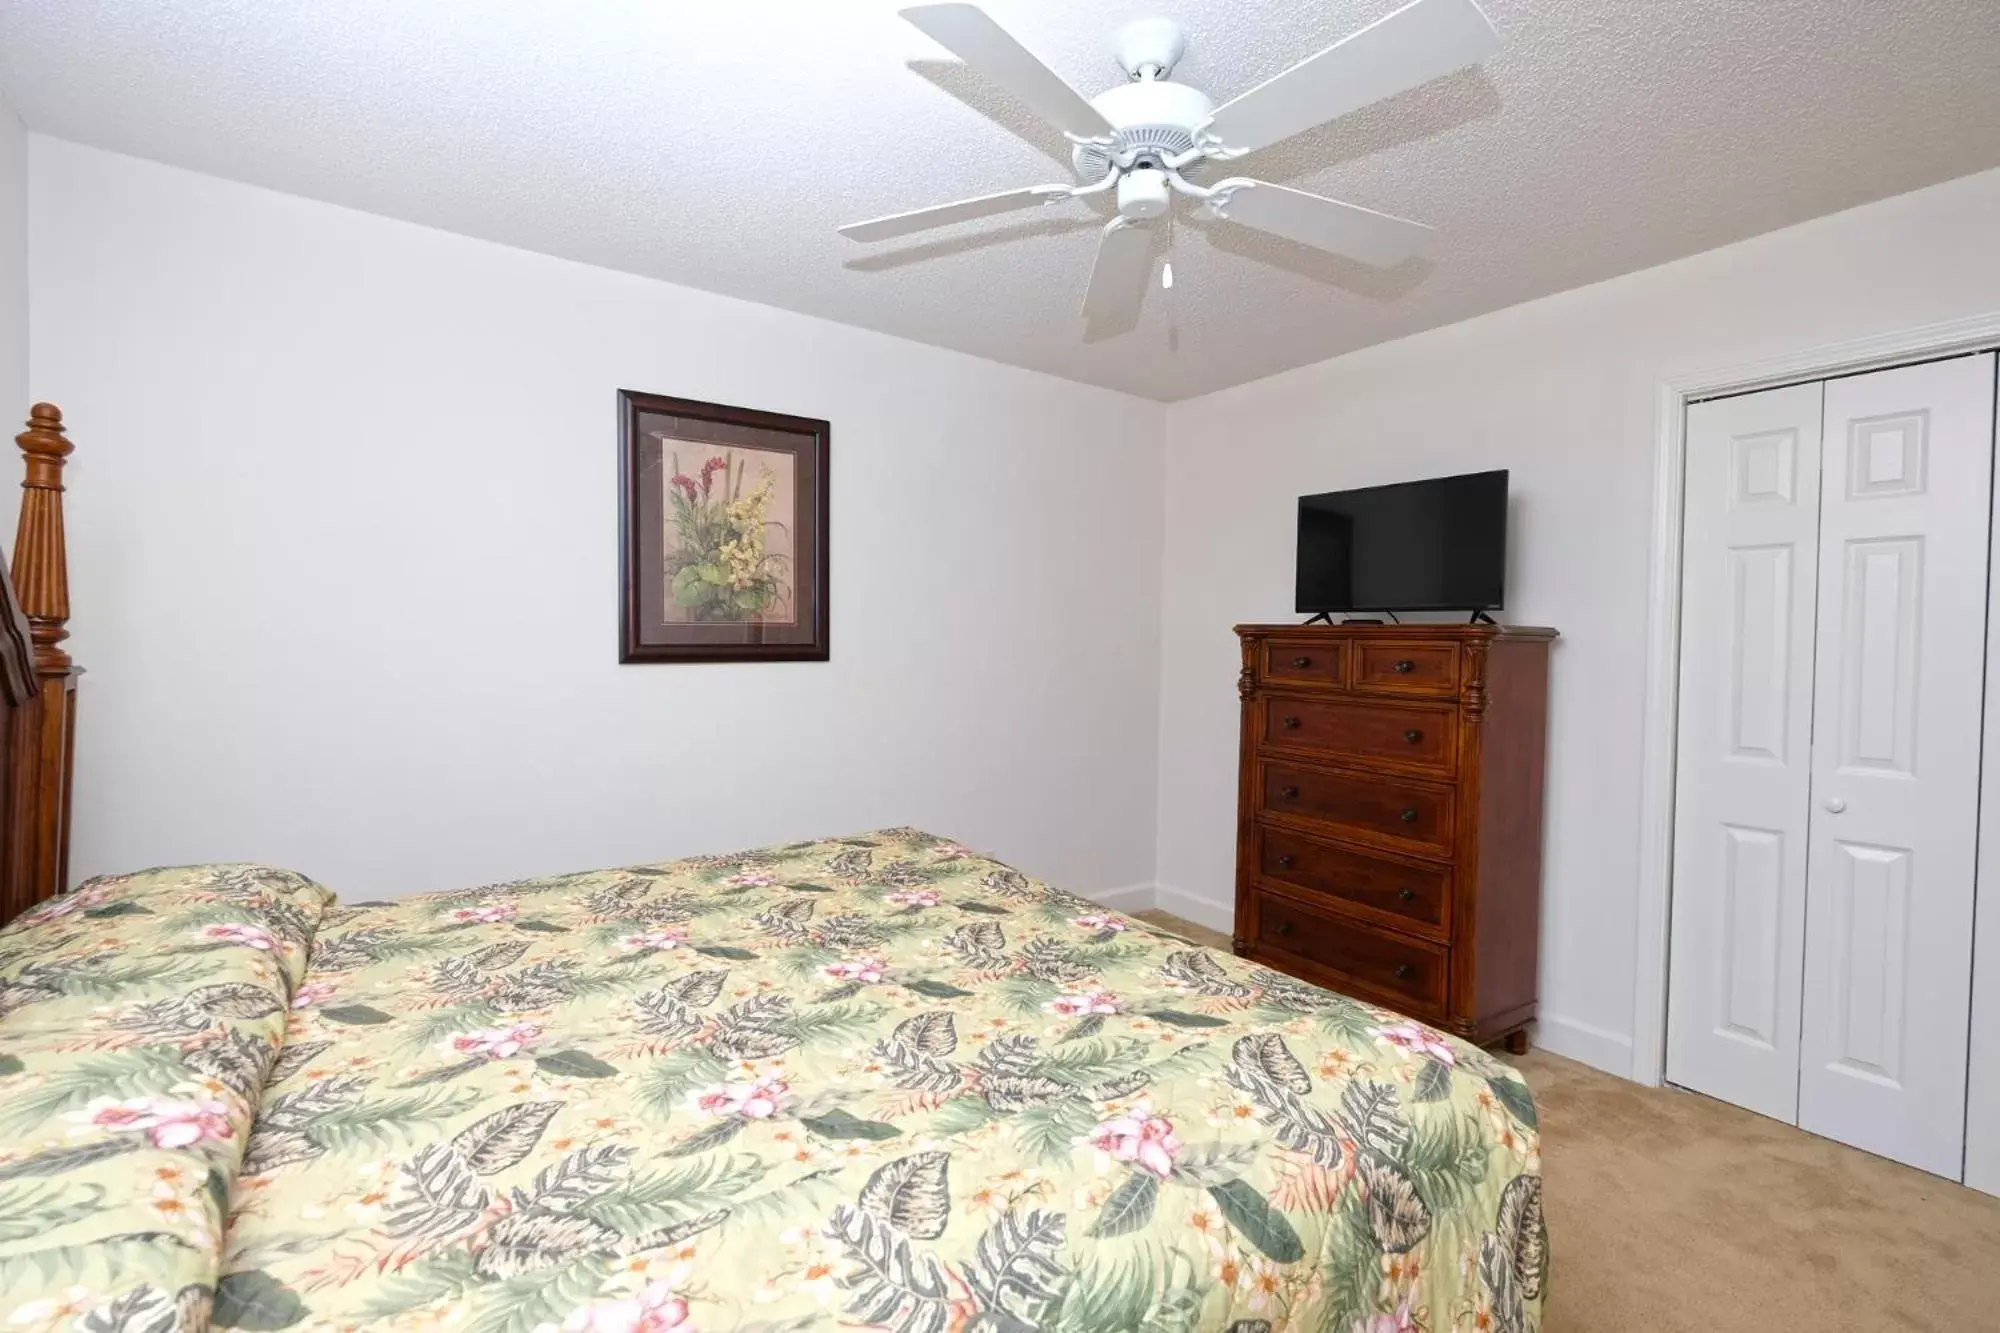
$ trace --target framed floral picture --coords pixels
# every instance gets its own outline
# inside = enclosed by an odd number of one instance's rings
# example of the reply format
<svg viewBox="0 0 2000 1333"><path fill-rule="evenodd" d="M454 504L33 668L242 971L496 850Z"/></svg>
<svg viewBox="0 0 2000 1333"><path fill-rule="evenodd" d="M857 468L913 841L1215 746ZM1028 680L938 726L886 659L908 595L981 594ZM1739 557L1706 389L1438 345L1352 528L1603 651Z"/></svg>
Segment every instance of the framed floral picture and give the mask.
<svg viewBox="0 0 2000 1333"><path fill-rule="evenodd" d="M620 390L621 663L828 659L828 458L830 427L826 421Z"/></svg>

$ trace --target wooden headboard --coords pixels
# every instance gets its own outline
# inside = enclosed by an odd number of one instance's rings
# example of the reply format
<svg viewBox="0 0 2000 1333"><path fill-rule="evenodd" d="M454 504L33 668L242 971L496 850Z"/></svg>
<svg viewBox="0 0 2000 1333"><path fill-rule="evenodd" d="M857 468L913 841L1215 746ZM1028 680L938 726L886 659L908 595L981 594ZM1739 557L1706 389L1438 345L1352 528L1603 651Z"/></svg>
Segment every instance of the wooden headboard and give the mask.
<svg viewBox="0 0 2000 1333"><path fill-rule="evenodd" d="M76 686L81 670L63 647L69 611L63 508L63 468L73 445L65 436L60 409L43 402L32 407L25 431L15 438L25 457L26 469L11 572L0 560L0 785L0 922L67 888Z"/></svg>

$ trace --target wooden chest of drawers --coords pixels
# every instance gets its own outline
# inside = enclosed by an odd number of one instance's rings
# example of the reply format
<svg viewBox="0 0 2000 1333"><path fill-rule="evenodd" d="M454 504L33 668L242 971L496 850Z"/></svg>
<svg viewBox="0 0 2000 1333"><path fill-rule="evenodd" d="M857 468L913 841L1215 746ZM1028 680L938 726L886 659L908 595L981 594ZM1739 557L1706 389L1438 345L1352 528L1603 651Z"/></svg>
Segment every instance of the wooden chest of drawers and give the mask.
<svg viewBox="0 0 2000 1333"><path fill-rule="evenodd" d="M1536 1004L1548 654L1554 630L1480 625L1240 625L1242 718L1235 952L1484 1043L1501 1040L1520 1050Z"/></svg>

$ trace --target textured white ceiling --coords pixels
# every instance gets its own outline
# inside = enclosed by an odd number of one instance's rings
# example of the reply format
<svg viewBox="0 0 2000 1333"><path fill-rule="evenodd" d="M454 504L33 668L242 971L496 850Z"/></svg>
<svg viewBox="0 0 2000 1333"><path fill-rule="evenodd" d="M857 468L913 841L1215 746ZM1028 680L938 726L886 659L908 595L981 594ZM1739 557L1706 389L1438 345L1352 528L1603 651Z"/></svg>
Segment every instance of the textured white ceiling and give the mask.
<svg viewBox="0 0 2000 1333"><path fill-rule="evenodd" d="M835 236L838 223L1023 184L1070 179L1064 142L896 17L889 0L0 0L0 86L33 130L425 224L812 313L1156 398L1186 397L2000 163L2000 0L1487 0L1504 48L1493 60L1257 154L1237 170L1429 222L1441 229L1432 258L1380 273L1243 229L1182 219L1171 240L1176 287L1153 292L1134 332L1087 343L1077 311L1102 219L1082 203L870 248ZM1088 96L1122 77L1108 56L1108 34L1124 20L1165 11L1187 28L1191 48L1176 77L1222 100L1396 7L1396 0L989 0L989 10Z"/></svg>

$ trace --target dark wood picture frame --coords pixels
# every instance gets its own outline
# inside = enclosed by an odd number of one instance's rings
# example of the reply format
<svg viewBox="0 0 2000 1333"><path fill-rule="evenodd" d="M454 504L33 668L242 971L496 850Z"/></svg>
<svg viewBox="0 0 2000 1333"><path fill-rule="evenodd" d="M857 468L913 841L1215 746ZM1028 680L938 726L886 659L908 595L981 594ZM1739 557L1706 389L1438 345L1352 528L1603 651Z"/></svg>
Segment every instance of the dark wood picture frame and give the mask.
<svg viewBox="0 0 2000 1333"><path fill-rule="evenodd" d="M829 659L829 422L821 420L627 390L618 391L619 431L620 663L794 661L824 661ZM789 531L791 621L780 623L753 619L703 622L668 620L667 488L675 484L662 434L667 428L697 447L790 453L791 513L782 520ZM708 471L700 476L701 496L707 498ZM718 463L727 486L730 468Z"/></svg>

